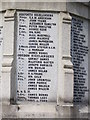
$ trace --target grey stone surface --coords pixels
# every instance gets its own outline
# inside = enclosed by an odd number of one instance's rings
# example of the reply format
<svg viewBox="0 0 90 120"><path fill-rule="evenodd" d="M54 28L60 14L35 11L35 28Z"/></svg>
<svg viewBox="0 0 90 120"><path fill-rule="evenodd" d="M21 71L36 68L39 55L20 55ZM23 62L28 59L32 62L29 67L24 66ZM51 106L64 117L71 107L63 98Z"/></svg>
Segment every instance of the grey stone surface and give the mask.
<svg viewBox="0 0 90 120"><path fill-rule="evenodd" d="M88 114L88 106L77 106L73 105L73 65L71 61L70 50L70 41L71 23L72 17L70 16L71 12L72 14L84 19L90 20L89 11L90 13L88 6L81 3L66 3L62 2L57 3L53 2L51 3L46 2L38 3L17 2L13 1L15 2L3 2L2 5L1 11L3 11L4 16L3 23L4 21L3 27L4 25L4 35L3 54L2 75L2 117L5 118L9 119L20 118L48 118L75 118L86 118L90 119L90 114ZM17 20L15 14L16 16L16 9L21 10L26 10L45 11L49 12L47 11L55 12L59 14L59 37L60 35L59 41L58 62L58 73L59 71L58 78L59 82L58 80L57 98L57 102L56 103L50 102L46 104L44 103L27 103L23 102L17 103L15 102L16 98L15 94L16 94L16 43L16 37L17 33L16 30L17 26L16 22ZM88 30L88 35L89 33L88 39L90 39L90 30ZM90 53L89 51L88 60L90 63ZM88 41L89 49L90 47L90 41ZM90 73L90 66L88 69L89 73ZM11 102L12 100L14 104L11 104L10 100ZM90 78L90 74L87 76ZM89 21L89 25L90 27L90 23ZM7 10L10 9L12 10Z"/></svg>

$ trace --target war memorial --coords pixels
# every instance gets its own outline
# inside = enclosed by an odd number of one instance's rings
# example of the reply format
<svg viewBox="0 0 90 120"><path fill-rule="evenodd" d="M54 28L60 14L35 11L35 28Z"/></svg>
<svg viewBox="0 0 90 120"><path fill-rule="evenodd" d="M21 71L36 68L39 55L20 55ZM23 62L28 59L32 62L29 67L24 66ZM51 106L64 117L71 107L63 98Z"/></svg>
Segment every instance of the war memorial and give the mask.
<svg viewBox="0 0 90 120"><path fill-rule="evenodd" d="M1 1L0 6L0 107L0 116L3 120L6 118L8 119L29 118L81 118L90 119L90 112L89 108L90 102L90 85L89 87L90 79L90 19L90 5L89 1L87 2L62 2L51 0L50 2L42 0L42 2L39 0L37 2L33 1L24 1L16 0L12 1L6 0L8 1Z"/></svg>

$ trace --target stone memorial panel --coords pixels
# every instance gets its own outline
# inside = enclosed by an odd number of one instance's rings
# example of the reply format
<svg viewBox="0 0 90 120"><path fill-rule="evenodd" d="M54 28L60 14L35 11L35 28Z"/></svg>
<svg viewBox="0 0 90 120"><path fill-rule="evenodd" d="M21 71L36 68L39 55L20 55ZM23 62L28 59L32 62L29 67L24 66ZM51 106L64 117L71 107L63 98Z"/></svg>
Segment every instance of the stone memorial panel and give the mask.
<svg viewBox="0 0 90 120"><path fill-rule="evenodd" d="M74 102L75 104L86 103L88 102L88 22L86 20L73 16L72 18L71 33L71 53L73 66L74 72Z"/></svg>
<svg viewBox="0 0 90 120"><path fill-rule="evenodd" d="M39 102L56 101L57 91L57 68L58 40L58 26L59 26L58 22L58 18L59 18L57 13L41 12L33 12L26 11L22 12L18 12L17 15L17 101L23 101L23 100L35 102Z"/></svg>

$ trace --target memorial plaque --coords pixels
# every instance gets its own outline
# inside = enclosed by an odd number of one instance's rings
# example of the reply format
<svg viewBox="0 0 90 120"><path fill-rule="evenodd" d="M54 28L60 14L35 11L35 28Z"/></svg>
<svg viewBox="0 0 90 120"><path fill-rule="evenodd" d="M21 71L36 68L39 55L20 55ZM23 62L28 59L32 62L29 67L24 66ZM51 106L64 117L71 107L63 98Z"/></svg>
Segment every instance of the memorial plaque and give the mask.
<svg viewBox="0 0 90 120"><path fill-rule="evenodd" d="M88 24L87 20L81 19L77 17L73 16L72 18L71 33L71 53L73 66L74 72L74 103L77 104L88 103Z"/></svg>
<svg viewBox="0 0 90 120"><path fill-rule="evenodd" d="M59 17L57 13L41 12L27 12L23 11L25 12L18 12L17 15L17 101L22 101L24 100L34 102L39 102L56 101L57 95L57 72L58 74L57 68L58 62L57 64L58 44L58 33L59 29L58 28L59 26L58 21Z"/></svg>

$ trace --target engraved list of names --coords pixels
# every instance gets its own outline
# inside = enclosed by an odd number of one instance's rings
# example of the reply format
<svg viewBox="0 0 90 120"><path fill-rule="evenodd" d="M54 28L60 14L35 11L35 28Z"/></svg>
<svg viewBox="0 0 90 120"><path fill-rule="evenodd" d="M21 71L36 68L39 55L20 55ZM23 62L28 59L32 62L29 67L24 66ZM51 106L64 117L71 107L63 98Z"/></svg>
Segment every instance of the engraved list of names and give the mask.
<svg viewBox="0 0 90 120"><path fill-rule="evenodd" d="M57 13L41 12L27 12L23 11L25 12L18 12L17 15L17 26L18 24L17 33L17 99L18 101L23 100L25 100L35 102L39 102L56 101L56 97L57 79L57 64L58 44L58 15Z"/></svg>
<svg viewBox="0 0 90 120"><path fill-rule="evenodd" d="M72 19L71 37L71 53L73 66L74 72L74 103L77 104L84 103L88 103L88 22L86 20L82 19L81 19L78 17L73 16Z"/></svg>

